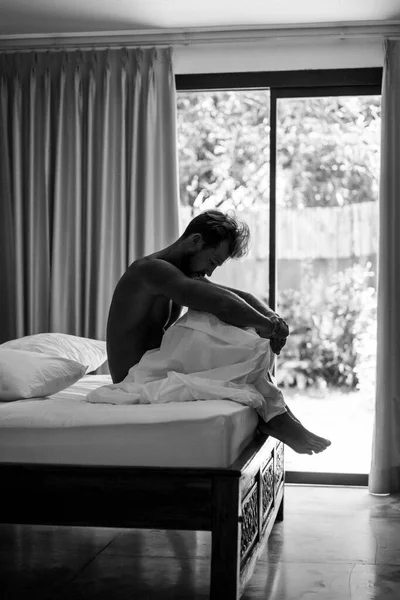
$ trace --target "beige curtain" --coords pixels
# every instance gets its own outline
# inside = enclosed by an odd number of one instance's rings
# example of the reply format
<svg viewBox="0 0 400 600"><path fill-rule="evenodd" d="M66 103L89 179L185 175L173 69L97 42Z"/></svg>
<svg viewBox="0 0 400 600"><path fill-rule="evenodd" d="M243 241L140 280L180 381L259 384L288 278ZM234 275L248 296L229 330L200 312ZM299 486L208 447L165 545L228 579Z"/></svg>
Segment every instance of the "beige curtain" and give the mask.
<svg viewBox="0 0 400 600"><path fill-rule="evenodd" d="M119 278L131 262L172 242L179 234L178 176L176 142L176 98L171 49L158 49L9 53L0 55L0 342L37 332L62 332L105 340L106 321L113 290Z"/></svg>
<svg viewBox="0 0 400 600"><path fill-rule="evenodd" d="M385 61L383 74L382 95L381 176L379 222L378 297L378 325L376 395L375 421L371 470L369 480L369 489L371 493L384 494L400 491L400 306L400 110L400 41L386 41L385 46Z"/></svg>

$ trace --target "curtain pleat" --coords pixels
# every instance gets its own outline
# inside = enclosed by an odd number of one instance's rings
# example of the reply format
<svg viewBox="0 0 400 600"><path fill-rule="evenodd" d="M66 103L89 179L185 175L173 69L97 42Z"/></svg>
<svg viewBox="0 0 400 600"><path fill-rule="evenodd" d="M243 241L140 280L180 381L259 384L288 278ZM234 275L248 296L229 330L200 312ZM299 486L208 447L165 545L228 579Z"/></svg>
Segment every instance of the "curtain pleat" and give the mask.
<svg viewBox="0 0 400 600"><path fill-rule="evenodd" d="M39 125L38 130L39 135L37 139L36 152L37 156L43 155L37 183L36 194L33 203L37 218L37 237L39 238L41 247L40 258L37 262L35 285L40 289L40 299L37 305L37 313L39 320L33 329L37 331L46 331L49 325L50 311L50 279L51 255L49 251L51 242L51 233L50 174L51 141L50 136L50 118L51 110L50 75L48 67L42 72L41 87L42 97L36 108L36 118ZM43 197L39 207L35 199L39 196Z"/></svg>
<svg viewBox="0 0 400 600"><path fill-rule="evenodd" d="M68 231L69 222L70 204L68 190L68 182L71 166L66 162L67 154L64 143L67 138L67 134L65 126L65 120L68 110L66 95L67 91L66 80L67 75L66 54L63 58L58 78L57 106L54 116L55 140L54 186L53 195L53 227L51 245L51 271L50 330L64 332L75 333L69 330L67 322L69 301L71 291L68 285L69 240L72 234Z"/></svg>
<svg viewBox="0 0 400 600"><path fill-rule="evenodd" d="M156 117L156 128L163 133L156 138L157 147L156 151L158 156L157 165L158 176L154 179L156 186L155 194L153 198L154 206L154 213L158 215L156 236L154 242L154 247L161 248L171 243L176 235L171 236L171 232L175 232L175 224L179 219L179 203L172 203L160 202L166 191L163 187L163 181L170 179L174 184L179 185L179 175L177 154L170 152L168 140L174 139L176 144L177 132L177 114L176 110L177 102L175 84L175 79L172 66L172 60L169 60L160 73L159 61L156 62L158 72L154 79L154 92L157 104ZM166 88L172 92L163 100L161 91ZM174 196L179 198L179 187L174 190Z"/></svg>
<svg viewBox="0 0 400 600"><path fill-rule="evenodd" d="M23 203L23 183L25 178L25 174L22 167L23 161L22 153L24 146L24 141L22 135L22 96L21 81L19 75L15 73L13 80L11 115L12 124L11 143L10 153L11 157L12 202L11 207L13 209L15 249L15 277L16 281L14 298L16 311L16 331L17 337L22 336L29 326L26 320L26 310L29 302L24 302L26 291L26 272L29 268L29 264L26 265L26 238L24 224L26 217L25 207Z"/></svg>
<svg viewBox="0 0 400 600"><path fill-rule="evenodd" d="M142 80L145 74L141 72L140 56L140 52L138 52L136 58L134 80L130 94L132 110L132 118L131 128L135 131L135 135L130 137L129 144L130 148L129 157L129 188L128 193L131 201L128 205L129 216L128 221L128 261L131 256L144 254L144 247L143 240L144 232L142 226L143 220L139 208L143 207L144 203L144 192L142 184L140 164L145 164L142 155L146 141L142 140L142 103L143 89Z"/></svg>
<svg viewBox="0 0 400 600"><path fill-rule="evenodd" d="M94 193L93 186L93 179L95 152L94 138L95 122L94 118L95 112L95 105L96 89L94 67L93 61L89 67L89 72L87 86L86 118L84 124L85 131L84 134L85 164L87 167L83 172L86 203L85 253L84 258L86 276L84 280L85 293L84 304L84 321L86 325L85 331L93 331L95 326L94 311L92 311L92 303L91 298L96 295L95 281L96 277L97 267L95 260L96 237L95 216L95 210L93 204Z"/></svg>
<svg viewBox="0 0 400 600"><path fill-rule="evenodd" d="M0 342L17 337L17 309L15 300L16 284L16 248L12 204L11 163L9 149L9 142L11 135L9 124L9 104L10 92L6 77L3 74L0 78L0 195L0 222L1 226L0 245L0 256L4 266L0 270Z"/></svg>
<svg viewBox="0 0 400 600"><path fill-rule="evenodd" d="M73 119L74 141L75 146L73 160L73 176L74 188L73 192L75 209L73 219L76 244L74 250L74 275L73 284L75 291L75 295L74 302L77 308L76 316L74 323L76 332L80 331L84 331L85 326L84 319L84 289L82 273L84 268L82 263L84 242L84 235L86 212L86 202L82 192L82 162L83 158L82 153L82 120L83 116L82 109L82 79L79 61L74 70L74 76Z"/></svg>
<svg viewBox="0 0 400 600"><path fill-rule="evenodd" d="M0 54L1 87L0 92L0 143L1 247L11 259L3 262L0 282L6 283L7 294L2 294L0 308L0 341L44 331L65 332L104 340L109 306L116 283L131 262L171 242L179 236L177 159L175 121L176 104L171 49L157 49L81 51L57 51Z"/></svg>
<svg viewBox="0 0 400 600"><path fill-rule="evenodd" d="M110 67L107 61L101 83L102 91L100 101L101 108L99 128L99 154L97 180L99 184L97 206L99 220L98 229L102 243L99 244L98 261L98 271L101 275L97 282L98 301L95 316L95 325L96 329L101 326L100 320L102 315L106 313L112 291L107 287L114 284L111 270L114 251L113 243L112 218L113 211L118 209L117 191L115 186L116 182L115 164L113 165L112 147L116 152L116 147L112 145L111 120L112 116L110 110L111 78Z"/></svg>
<svg viewBox="0 0 400 600"><path fill-rule="evenodd" d="M28 119L26 124L27 142L25 147L27 154L26 164L27 166L25 179L27 184L25 197L27 202L26 209L27 222L25 227L27 252L25 258L27 266L26 271L26 277L27 294L31 299L27 306L27 322L32 324L33 328L36 328L40 317L37 313L39 307L40 293L40 286L34 286L36 274L36 263L37 257L35 243L40 244L36 229L37 224L35 206L36 187L35 150L35 140L38 135L35 110L37 89L36 90L37 76L36 70L33 66L30 71L29 82L29 91L27 111Z"/></svg>
<svg viewBox="0 0 400 600"><path fill-rule="evenodd" d="M153 62L155 57L154 55L150 57L150 63L147 72L147 76L146 95L143 99L150 118L146 120L143 119L141 144L144 151L142 158L145 163L148 163L151 155L154 162L153 167L155 171L159 168L158 140L152 138L152 133L150 123L156 123L157 119L157 101L155 95L155 75ZM154 243L158 244L157 234L158 228L158 215L154 209L156 186L155 178L149 178L141 177L142 182L144 201L141 207L142 211L141 218L144 233L142 253L147 254L151 252L150 247L154 247Z"/></svg>
<svg viewBox="0 0 400 600"><path fill-rule="evenodd" d="M119 176L120 198L127 198L127 174L129 161L127 139L127 133L130 129L129 115L131 111L128 111L129 80L127 60L127 54L123 52L121 71L119 80L120 90L120 101L121 111L116 126L120 140L120 145L121 158L119 162L120 168ZM120 202L120 211L114 211L114 217L117 222L112 228L113 231L116 228L125 233L116 240L116 252L114 256L113 270L116 271L129 261L129 257L126 253L126 246L129 230L127 226L128 212L127 202Z"/></svg>
<svg viewBox="0 0 400 600"><path fill-rule="evenodd" d="M49 215L48 198L46 194L45 175L45 155L48 150L45 144L46 129L45 124L45 116L46 100L44 96L45 89L43 79L44 75L36 70L37 55L30 72L29 83L29 105L24 113L30 116L26 124L27 133L26 156L27 172L26 180L27 184L25 196L27 201L26 211L27 219L24 235L26 239L27 249L25 268L27 274L26 289L26 295L31 299L27 307L27 321L34 330L40 331L47 326L49 294L50 257L48 252L49 242ZM42 155L41 161L36 161L36 156ZM41 201L37 203L37 198L43 194Z"/></svg>
<svg viewBox="0 0 400 600"><path fill-rule="evenodd" d="M399 310L400 288L400 240L399 236L400 222L400 42L388 40L385 44L385 60L382 87L381 175L380 183L378 279L377 345L376 396L372 459L369 480L369 489L371 493L386 494L400 491L400 315Z"/></svg>

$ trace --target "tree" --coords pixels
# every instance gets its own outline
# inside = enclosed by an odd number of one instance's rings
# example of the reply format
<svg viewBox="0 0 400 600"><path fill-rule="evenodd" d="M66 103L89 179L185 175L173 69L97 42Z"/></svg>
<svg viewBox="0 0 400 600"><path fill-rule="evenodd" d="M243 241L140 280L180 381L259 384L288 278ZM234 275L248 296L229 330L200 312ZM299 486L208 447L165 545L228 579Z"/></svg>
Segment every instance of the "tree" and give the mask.
<svg viewBox="0 0 400 600"><path fill-rule="evenodd" d="M336 206L376 199L379 162L380 97L376 96L279 99L278 107L277 132L277 196L281 207ZM178 93L178 143L180 170L180 192L182 204L204 209L211 206L245 208L256 203L269 203L269 163L270 151L269 90L251 91Z"/></svg>

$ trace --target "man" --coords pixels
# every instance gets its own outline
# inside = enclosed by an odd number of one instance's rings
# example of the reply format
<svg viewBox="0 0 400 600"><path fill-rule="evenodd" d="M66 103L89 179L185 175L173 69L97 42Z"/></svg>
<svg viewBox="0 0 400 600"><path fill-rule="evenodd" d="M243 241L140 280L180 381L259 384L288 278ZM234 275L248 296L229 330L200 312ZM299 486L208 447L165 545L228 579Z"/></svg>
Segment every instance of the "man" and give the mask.
<svg viewBox="0 0 400 600"><path fill-rule="evenodd" d="M279 353L289 333L288 325L272 310L249 293L212 283L204 277L210 277L215 269L230 258L240 258L246 254L250 235L248 226L235 218L216 210L210 210L200 214L191 221L180 238L166 248L133 262L118 282L112 299L107 326L107 349L110 372L114 383L120 383L126 376L130 368L138 363L147 351L160 347L163 334L179 317L183 306L199 311L213 314L222 321L240 328L253 327L261 337L270 339L272 352ZM262 432L281 440L293 448L296 452L310 454L324 450L331 442L306 430L296 418L288 411L266 422L259 419L259 427Z"/></svg>

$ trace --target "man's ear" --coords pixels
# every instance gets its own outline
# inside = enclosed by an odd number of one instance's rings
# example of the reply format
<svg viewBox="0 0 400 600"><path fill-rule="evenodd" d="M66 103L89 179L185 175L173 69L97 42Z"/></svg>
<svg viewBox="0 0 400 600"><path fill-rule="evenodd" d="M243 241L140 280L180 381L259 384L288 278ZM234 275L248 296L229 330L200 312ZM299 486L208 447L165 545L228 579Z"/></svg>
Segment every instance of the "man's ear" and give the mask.
<svg viewBox="0 0 400 600"><path fill-rule="evenodd" d="M204 241L201 233L195 233L193 234L192 235L192 241L197 250L199 250L203 247L204 243Z"/></svg>

